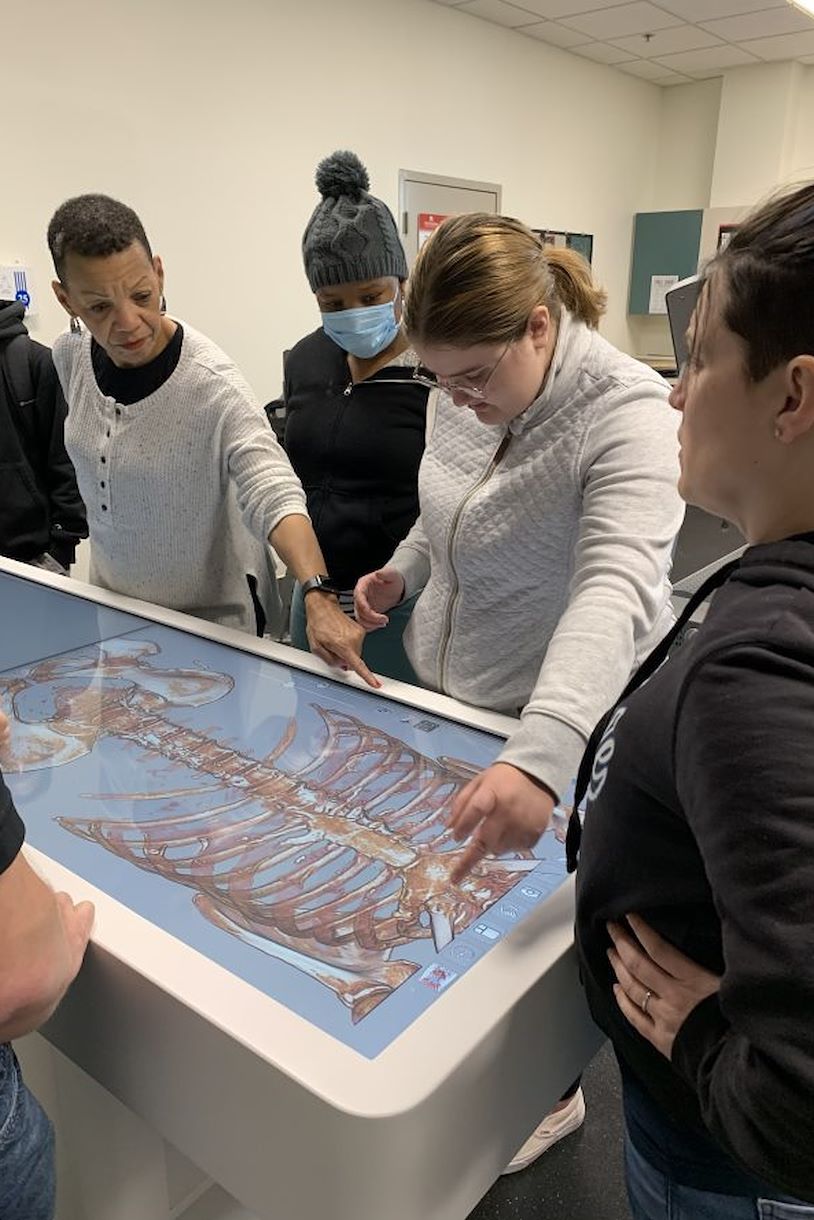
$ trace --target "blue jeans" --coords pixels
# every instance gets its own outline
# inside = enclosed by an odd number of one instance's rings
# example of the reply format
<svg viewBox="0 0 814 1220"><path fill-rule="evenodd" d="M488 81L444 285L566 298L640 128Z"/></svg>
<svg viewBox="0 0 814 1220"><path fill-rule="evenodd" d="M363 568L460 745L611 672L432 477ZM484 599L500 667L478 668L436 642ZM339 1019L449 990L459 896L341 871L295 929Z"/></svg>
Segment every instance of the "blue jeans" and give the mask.
<svg viewBox="0 0 814 1220"><path fill-rule="evenodd" d="M691 1188L678 1183L658 1171L640 1154L626 1134L625 1145L626 1180L631 1213L635 1220L807 1220L814 1220L814 1206L788 1200L783 1196L771 1199L722 1194Z"/></svg>
<svg viewBox="0 0 814 1220"><path fill-rule="evenodd" d="M51 1122L23 1082L18 1062L9 1044L0 1044L0 1217L4 1220L53 1220L55 1201L54 1133Z"/></svg>

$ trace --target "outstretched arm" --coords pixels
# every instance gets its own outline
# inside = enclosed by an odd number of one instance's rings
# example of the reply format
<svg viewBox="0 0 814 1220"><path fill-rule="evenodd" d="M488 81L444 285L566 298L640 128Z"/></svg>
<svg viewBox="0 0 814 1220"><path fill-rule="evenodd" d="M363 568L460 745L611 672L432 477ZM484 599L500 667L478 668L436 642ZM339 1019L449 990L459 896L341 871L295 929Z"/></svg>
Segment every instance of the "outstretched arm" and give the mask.
<svg viewBox="0 0 814 1220"><path fill-rule="evenodd" d="M364 628L344 614L335 595L315 589L305 596L308 641L312 652L331 665L353 670L371 686L375 688L382 685L361 659L361 649L365 634ZM292 514L283 518L269 536L269 541L297 580L301 583L313 576L326 573L325 562L310 520L306 516Z"/></svg>

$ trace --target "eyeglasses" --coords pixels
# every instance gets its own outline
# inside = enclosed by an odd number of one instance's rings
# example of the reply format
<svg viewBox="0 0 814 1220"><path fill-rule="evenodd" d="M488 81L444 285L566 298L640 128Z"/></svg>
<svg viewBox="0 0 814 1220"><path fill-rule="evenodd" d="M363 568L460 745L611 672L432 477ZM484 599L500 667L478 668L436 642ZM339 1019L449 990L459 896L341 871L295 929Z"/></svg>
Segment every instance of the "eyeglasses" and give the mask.
<svg viewBox="0 0 814 1220"><path fill-rule="evenodd" d="M420 364L415 367L413 374L413 380L432 389L437 388L442 388L450 393L461 393L472 399L481 399L485 397L488 386L514 340L510 339L493 365L476 376L466 376L459 378L449 378L441 377L425 366Z"/></svg>

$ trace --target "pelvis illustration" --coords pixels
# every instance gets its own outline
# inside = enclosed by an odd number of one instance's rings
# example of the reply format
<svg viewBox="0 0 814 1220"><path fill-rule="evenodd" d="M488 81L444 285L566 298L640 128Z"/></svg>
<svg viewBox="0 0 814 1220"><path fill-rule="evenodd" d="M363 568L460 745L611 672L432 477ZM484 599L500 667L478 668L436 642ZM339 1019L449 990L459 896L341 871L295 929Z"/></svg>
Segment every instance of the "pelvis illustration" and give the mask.
<svg viewBox="0 0 814 1220"><path fill-rule="evenodd" d="M0 705L15 722L6 765L12 771L62 766L90 752L105 736L136 747L144 764L163 760L194 773L195 785L158 792L95 795L87 799L158 802L157 815L136 819L57 817L61 827L144 869L192 889L197 910L213 924L325 985L359 1021L418 969L415 962L394 956L401 945L430 936L440 949L507 892L537 862L526 853L511 859L485 860L459 885L449 879L461 849L448 834L447 821L454 797L474 772L469 763L426 757L397 738L346 713L313 705L324 728L323 740L305 765L285 765L298 731L293 720L266 756L258 759L218 740L215 735L174 722L169 711L215 703L234 689L231 676L202 669L161 669L158 644L121 638L26 667L0 679ZM192 811L177 810L194 797Z"/></svg>

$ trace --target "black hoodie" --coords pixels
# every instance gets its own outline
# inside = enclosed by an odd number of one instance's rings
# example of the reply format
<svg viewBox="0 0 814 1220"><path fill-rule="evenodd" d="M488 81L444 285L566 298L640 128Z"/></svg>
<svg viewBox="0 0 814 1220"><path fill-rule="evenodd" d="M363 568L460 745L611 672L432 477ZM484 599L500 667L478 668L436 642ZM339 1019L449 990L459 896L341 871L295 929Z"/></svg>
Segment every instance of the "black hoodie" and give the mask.
<svg viewBox="0 0 814 1220"><path fill-rule="evenodd" d="M702 629L641 687L619 703L595 757L578 872L577 940L585 988L594 1018L612 1039L623 1069L670 1124L706 1135L722 1152L721 1163L801 1199L814 1201L814 760L811 749L814 726L814 534L749 548L718 592ZM722 977L720 991L697 1006L678 1031L670 1063L627 1023L613 998L606 920L622 921L627 913L638 913L680 951ZM725 1172L718 1189L746 1194L728 1185Z"/></svg>
<svg viewBox="0 0 814 1220"><path fill-rule="evenodd" d="M78 540L88 536L86 519L74 472L64 447L65 404L48 348L28 338L23 321L24 305L0 301L0 554L26 562L48 551L63 567L71 565ZM18 398L22 391L12 386L5 354L11 340L20 335L25 335L33 399L21 403Z"/></svg>

